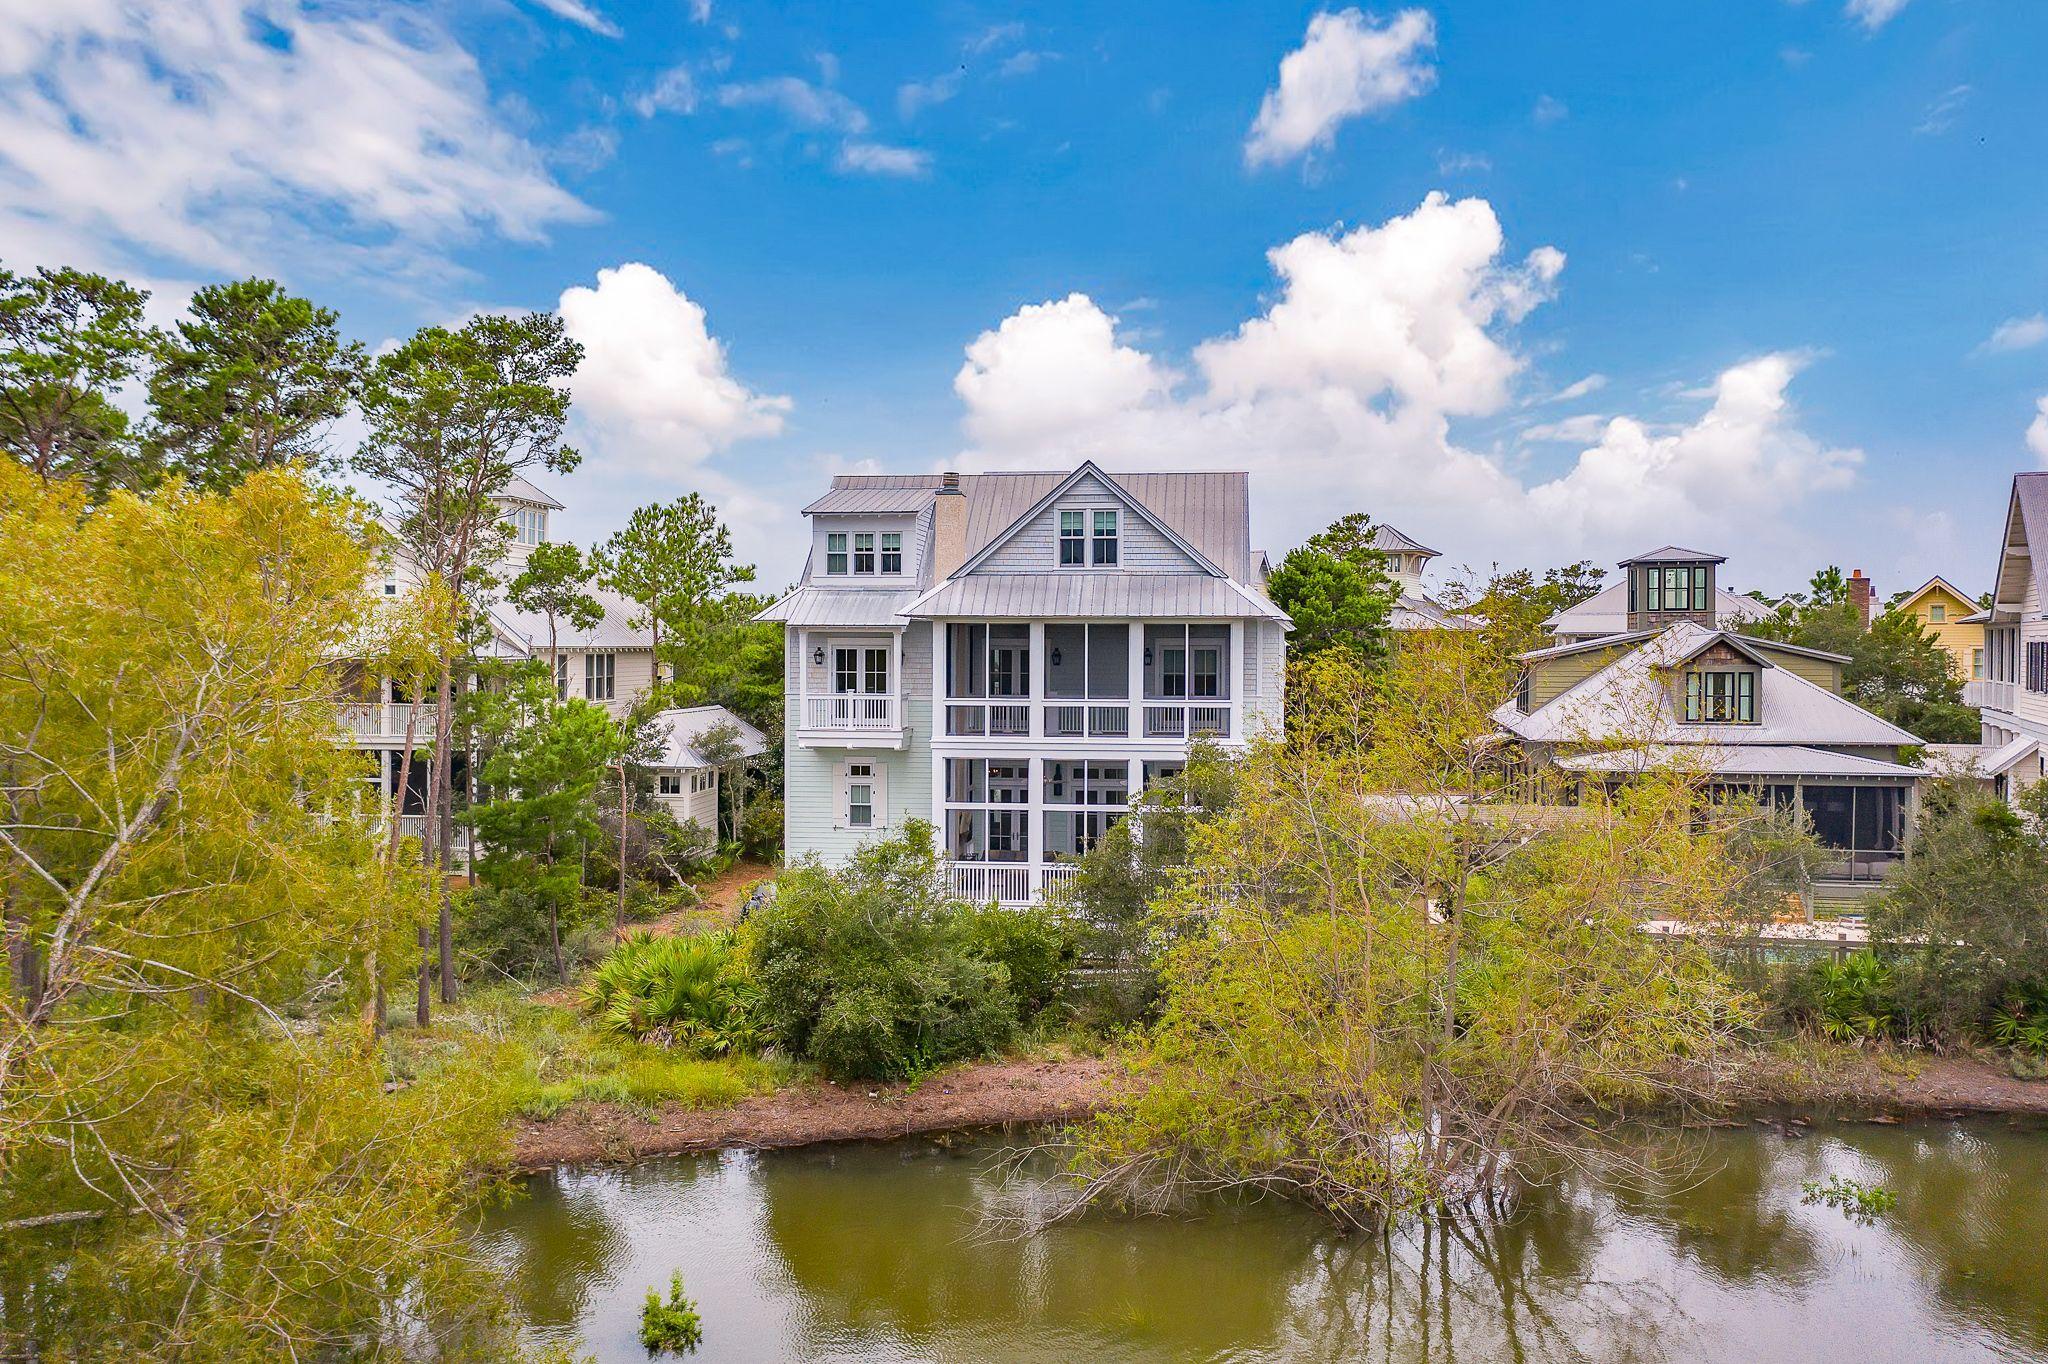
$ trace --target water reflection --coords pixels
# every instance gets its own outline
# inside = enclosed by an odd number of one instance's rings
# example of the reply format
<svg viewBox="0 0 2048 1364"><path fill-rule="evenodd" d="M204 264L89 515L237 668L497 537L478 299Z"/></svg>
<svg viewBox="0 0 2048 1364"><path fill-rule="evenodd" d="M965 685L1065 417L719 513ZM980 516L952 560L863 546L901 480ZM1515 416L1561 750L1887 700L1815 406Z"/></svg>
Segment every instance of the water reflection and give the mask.
<svg viewBox="0 0 2048 1364"><path fill-rule="evenodd" d="M1843 1359L1961 1360L2035 1353L2048 1347L2048 1301L2039 1248L2048 1236L2048 1139L2033 1129L1939 1124L1914 1127L1839 1127L1804 1135L1757 1129L1652 1134L1629 1147L1629 1180L1565 1178L1536 1189L1506 1221L1459 1220L1379 1238L1335 1236L1321 1223L1281 1204L1220 1208L1200 1218L1149 1221L1101 1217L1018 1238L989 1236L985 1214L999 1194L991 1144L948 1147L921 1141L753 1156L736 1153L532 1180L532 1197L494 1216L490 1243L511 1269L521 1305L541 1330L610 1361L645 1360L634 1337L641 1294L680 1268L706 1319L703 1358L952 1361L1373 1359L1385 1361ZM1886 1184L1899 1195L1898 1211L1873 1226L1800 1201L1800 1182L1833 1174Z"/></svg>

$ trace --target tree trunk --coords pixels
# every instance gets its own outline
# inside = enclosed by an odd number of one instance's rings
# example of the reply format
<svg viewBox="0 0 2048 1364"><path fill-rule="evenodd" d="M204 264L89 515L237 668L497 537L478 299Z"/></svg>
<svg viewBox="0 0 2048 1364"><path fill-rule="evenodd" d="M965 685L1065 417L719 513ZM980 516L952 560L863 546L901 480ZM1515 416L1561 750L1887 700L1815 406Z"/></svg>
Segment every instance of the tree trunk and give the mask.
<svg viewBox="0 0 2048 1364"><path fill-rule="evenodd" d="M365 953L364 968L371 990L364 1006L367 1021L370 1025L373 1037L382 1035L384 1028L385 998L379 970L377 953L374 948Z"/></svg>
<svg viewBox="0 0 2048 1364"><path fill-rule="evenodd" d="M436 858L439 935L440 994L443 1003L452 1004L456 998L453 964L451 891L448 882L452 867L452 820L453 658L445 656L437 689L436 742L436 767L439 778L438 799L430 821L436 833Z"/></svg>
<svg viewBox="0 0 2048 1364"><path fill-rule="evenodd" d="M628 795L626 767L622 756L619 765L620 789L620 804L619 809L620 829L618 869L618 887L615 936L623 936L626 924L627 877L627 803Z"/></svg>
<svg viewBox="0 0 2048 1364"><path fill-rule="evenodd" d="M419 957L417 981L416 1025L424 1029L431 1024L431 934L427 926L421 923L417 930Z"/></svg>
<svg viewBox="0 0 2048 1364"><path fill-rule="evenodd" d="M403 811L403 802L416 752L416 734L417 716L420 704L419 689L415 686L409 706L403 740L402 759L391 800L387 860L395 865L401 840L400 827ZM431 821L423 818L423 833ZM424 860L426 845L424 837L422 845Z"/></svg>
<svg viewBox="0 0 2048 1364"><path fill-rule="evenodd" d="M558 909L555 901L551 895L548 901L548 917L552 952L558 983L565 986L568 982L565 962L562 950L558 919Z"/></svg>

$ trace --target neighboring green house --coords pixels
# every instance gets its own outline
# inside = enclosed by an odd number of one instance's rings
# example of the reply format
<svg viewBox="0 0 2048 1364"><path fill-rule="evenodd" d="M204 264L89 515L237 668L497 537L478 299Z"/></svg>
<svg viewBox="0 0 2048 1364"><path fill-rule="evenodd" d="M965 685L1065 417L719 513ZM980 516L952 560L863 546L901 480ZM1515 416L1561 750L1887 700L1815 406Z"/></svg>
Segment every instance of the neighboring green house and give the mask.
<svg viewBox="0 0 2048 1364"><path fill-rule="evenodd" d="M1626 580L1614 587L1625 607L1619 630L1603 636L1575 637L1525 655L1520 694L1494 716L1533 762L1591 781L1620 781L1632 773L1675 761L1698 764L1715 787L1750 791L1771 803L1804 809L1819 840L1837 855L1821 870L1820 898L1853 899L1881 882L1904 856L1921 769L1903 762L1901 750L1920 741L1841 696L1842 656L1745 636L1726 626L1728 600L1747 601L1719 589L1720 557L1668 546L1623 563Z"/></svg>

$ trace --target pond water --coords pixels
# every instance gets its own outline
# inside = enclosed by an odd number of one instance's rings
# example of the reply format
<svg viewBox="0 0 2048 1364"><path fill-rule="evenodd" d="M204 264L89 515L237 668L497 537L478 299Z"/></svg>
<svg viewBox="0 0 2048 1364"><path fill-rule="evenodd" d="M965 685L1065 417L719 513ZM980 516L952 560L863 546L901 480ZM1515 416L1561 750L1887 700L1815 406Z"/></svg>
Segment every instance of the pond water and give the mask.
<svg viewBox="0 0 2048 1364"><path fill-rule="evenodd" d="M1636 1152L1651 1169L1626 1180L1570 1178L1538 1190L1502 1223L1346 1238L1303 1212L1271 1201L1160 1221L1100 1216L1019 1237L991 1235L986 1214L1003 1200L995 1166L1004 1138L837 1146L767 1154L735 1152L532 1177L521 1200L493 1215L486 1234L537 1331L614 1364L647 1359L636 1338L643 1294L679 1269L705 1323L698 1360L989 1361L1375 1360L1906 1361L2048 1359L2048 1131L1998 1122L1720 1129L1649 1136ZM1872 1222L1802 1199L1802 1184L1834 1175L1890 1188L1898 1206Z"/></svg>

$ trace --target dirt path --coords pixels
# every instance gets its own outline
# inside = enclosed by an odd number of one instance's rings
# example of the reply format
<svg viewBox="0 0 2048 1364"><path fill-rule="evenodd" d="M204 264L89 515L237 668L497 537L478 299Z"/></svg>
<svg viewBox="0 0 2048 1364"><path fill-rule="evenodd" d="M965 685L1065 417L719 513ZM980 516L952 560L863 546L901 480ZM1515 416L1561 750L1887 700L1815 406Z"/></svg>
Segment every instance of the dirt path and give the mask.
<svg viewBox="0 0 2048 1364"><path fill-rule="evenodd" d="M809 1085L756 1096L722 1109L668 1110L655 1122L610 1105L581 1105L549 1121L524 1123L514 1138L514 1161L520 1169L736 1147L776 1148L828 1141L882 1139L933 1131L1071 1119L1093 1112L1106 1100L1113 1062L1091 1058L1053 1062L1002 1062L960 1067L930 1077L915 1088L903 1085Z"/></svg>
<svg viewBox="0 0 2048 1364"><path fill-rule="evenodd" d="M669 1109L655 1122L611 1105L580 1105L548 1121L523 1123L514 1138L514 1163L523 1170L735 1147L765 1149L835 1141L885 1139L933 1131L1077 1119L1098 1110L1110 1096L1116 1063L1099 1057L1059 1061L991 1063L959 1067L928 1079L920 1085L809 1085L752 1097L729 1107L703 1110ZM2048 1083L2024 1082L1981 1060L1967 1057L1919 1057L1904 1066L1850 1065L1834 1075L1823 1089L1805 1081L1801 1098L1772 1106L1865 1114L1875 1121L1931 1114L2048 1115Z"/></svg>

